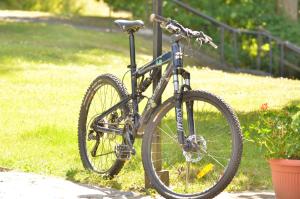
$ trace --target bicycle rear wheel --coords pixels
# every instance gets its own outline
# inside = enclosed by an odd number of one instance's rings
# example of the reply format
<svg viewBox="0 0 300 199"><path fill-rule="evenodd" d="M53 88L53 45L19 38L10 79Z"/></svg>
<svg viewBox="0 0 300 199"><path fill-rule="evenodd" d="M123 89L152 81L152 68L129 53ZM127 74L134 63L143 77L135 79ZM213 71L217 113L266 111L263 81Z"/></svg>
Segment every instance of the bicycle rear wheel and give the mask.
<svg viewBox="0 0 300 199"><path fill-rule="evenodd" d="M92 124L95 118L126 97L128 94L124 86L118 78L110 74L106 74L100 76L94 80L88 89L83 100L81 107L78 124L78 142L80 155L83 165L86 169L91 170L100 174L104 174L110 177L117 175L122 168L125 161L117 158L116 151L117 146L119 146L125 143L122 135L110 132L97 132L92 128ZM126 104L105 117L100 121L98 122L100 126L108 128L123 128L124 126L126 116L129 114L129 106Z"/></svg>
<svg viewBox="0 0 300 199"><path fill-rule="evenodd" d="M231 108L219 98L209 93L202 91L191 91L183 93L183 105L182 103L184 133L186 138L196 141L199 147L197 151L185 152L180 144L178 143L175 110L175 101L174 97L170 98L161 105L153 115L145 129L145 133L143 138L142 151L143 163L145 171L153 187L162 195L167 198L212 198L226 188L233 178L238 168L241 159L242 151L242 137L239 123ZM195 136L189 135L186 107L186 102L193 103L193 114L194 120ZM169 184L159 179L160 174L158 170L164 170L168 171L169 179Z"/></svg>

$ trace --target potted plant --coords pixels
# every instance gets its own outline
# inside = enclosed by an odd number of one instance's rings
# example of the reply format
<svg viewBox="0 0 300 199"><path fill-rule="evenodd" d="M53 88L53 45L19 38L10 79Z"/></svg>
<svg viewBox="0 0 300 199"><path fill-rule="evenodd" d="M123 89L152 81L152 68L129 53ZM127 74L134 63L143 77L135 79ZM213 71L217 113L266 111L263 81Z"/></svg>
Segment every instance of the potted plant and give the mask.
<svg viewBox="0 0 300 199"><path fill-rule="evenodd" d="M300 105L291 105L278 111L268 109L268 104L263 104L259 113L259 118L257 122L250 126L245 136L247 139L257 144L262 148L269 163L271 168L273 185L277 199L300 199Z"/></svg>

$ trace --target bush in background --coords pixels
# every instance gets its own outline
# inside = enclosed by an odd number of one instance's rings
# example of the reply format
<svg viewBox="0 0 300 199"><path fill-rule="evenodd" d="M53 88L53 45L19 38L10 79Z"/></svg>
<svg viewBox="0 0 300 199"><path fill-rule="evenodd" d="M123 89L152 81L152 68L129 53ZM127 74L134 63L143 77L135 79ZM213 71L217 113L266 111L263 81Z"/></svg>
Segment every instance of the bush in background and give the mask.
<svg viewBox="0 0 300 199"><path fill-rule="evenodd" d="M83 2L78 0L3 0L0 4L0 8L5 9L26 10L40 11L44 11L56 13L69 14L79 14L82 8L83 4Z"/></svg>
<svg viewBox="0 0 300 199"><path fill-rule="evenodd" d="M300 44L300 19L298 22L294 22L283 16L277 14L276 6L277 0L269 0L265 1L257 0L216 0L210 1L188 0L182 0L186 3L208 15L213 17L220 21L237 28L254 29L263 28L284 39ZM116 10L124 10L132 12L134 16L143 18L147 20L147 13L151 13L151 9L152 0L133 0L129 1L109 0L103 0ZM174 17L187 26L192 27L200 27L206 24L197 17L178 8L179 7L169 0L167 1L163 1L163 12L165 16Z"/></svg>

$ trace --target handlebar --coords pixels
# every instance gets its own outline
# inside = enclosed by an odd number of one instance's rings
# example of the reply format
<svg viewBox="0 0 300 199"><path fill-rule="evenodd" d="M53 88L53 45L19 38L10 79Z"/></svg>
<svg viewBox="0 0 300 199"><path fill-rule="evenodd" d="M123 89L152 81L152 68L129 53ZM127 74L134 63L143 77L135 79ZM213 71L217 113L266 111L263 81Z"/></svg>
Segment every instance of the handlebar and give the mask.
<svg viewBox="0 0 300 199"><path fill-rule="evenodd" d="M180 24L176 21L169 18L166 18L159 15L153 14L151 14L150 17L150 21L153 22L158 22L161 26L164 30L165 29L174 34L174 33L179 34L186 38L193 38L197 40L202 46L202 43L209 44L213 47L215 48L219 48L218 47L215 43L212 42L212 38L208 36L201 31L194 31L188 28L186 28Z"/></svg>
<svg viewBox="0 0 300 199"><path fill-rule="evenodd" d="M157 15L153 13L153 14L150 15L150 21L153 22L163 23L167 23L171 20L166 18L165 18L161 16Z"/></svg>

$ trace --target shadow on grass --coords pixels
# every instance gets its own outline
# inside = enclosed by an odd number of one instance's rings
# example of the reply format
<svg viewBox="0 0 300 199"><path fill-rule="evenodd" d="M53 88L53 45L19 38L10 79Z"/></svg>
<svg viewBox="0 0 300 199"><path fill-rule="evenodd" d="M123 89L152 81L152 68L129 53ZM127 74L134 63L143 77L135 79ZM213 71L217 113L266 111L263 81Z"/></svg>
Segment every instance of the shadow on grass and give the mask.
<svg viewBox="0 0 300 199"><path fill-rule="evenodd" d="M90 188L93 186L88 185L84 185L80 183L94 184L100 186L111 187L115 189L122 189L122 184L120 183L115 179L106 178L99 174L91 172L86 170L74 169L68 169L66 173L66 179L74 182L79 183L83 186L86 186Z"/></svg>
<svg viewBox="0 0 300 199"><path fill-rule="evenodd" d="M94 31L88 31L64 25L51 25L40 23L0 23L0 40L1 44L0 55L0 63L7 66L3 70L2 74L9 69L15 67L11 64L17 65L23 63L21 61L39 63L48 63L60 65L74 64L79 65L102 65L111 63L112 59L116 59L115 55L121 59L127 58L129 49L128 44L128 38L126 34L120 33L105 33ZM137 39L137 51L141 54L150 54L150 42L144 39ZM6 62L1 61L6 59Z"/></svg>
<svg viewBox="0 0 300 199"><path fill-rule="evenodd" d="M0 66L0 76L4 75L8 75L12 73L14 73L21 72L22 70L21 68L17 68L6 66Z"/></svg>

